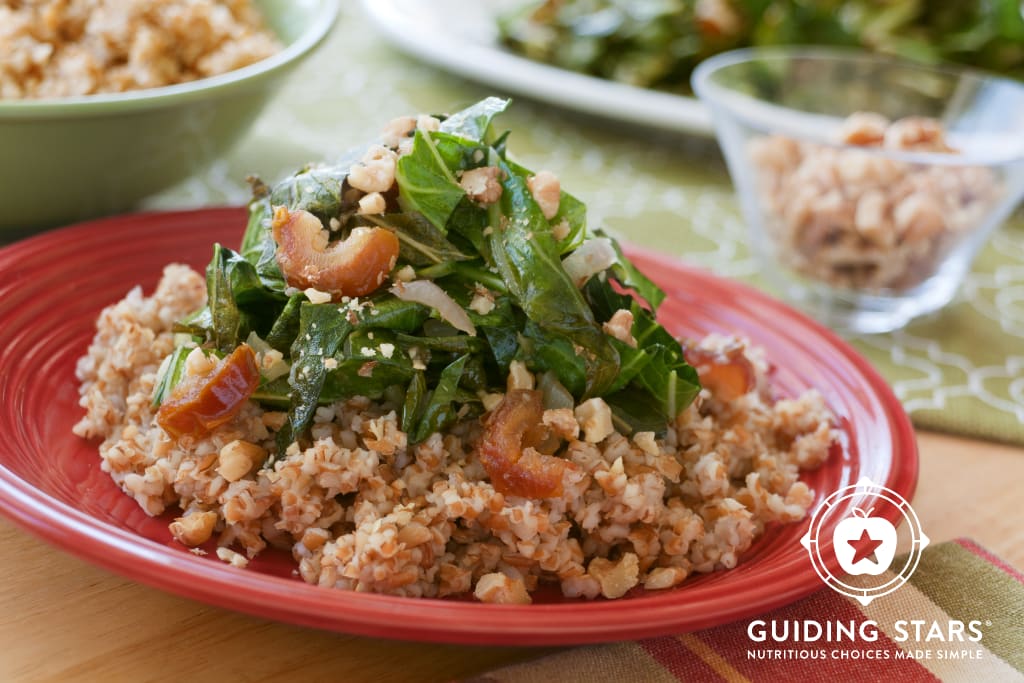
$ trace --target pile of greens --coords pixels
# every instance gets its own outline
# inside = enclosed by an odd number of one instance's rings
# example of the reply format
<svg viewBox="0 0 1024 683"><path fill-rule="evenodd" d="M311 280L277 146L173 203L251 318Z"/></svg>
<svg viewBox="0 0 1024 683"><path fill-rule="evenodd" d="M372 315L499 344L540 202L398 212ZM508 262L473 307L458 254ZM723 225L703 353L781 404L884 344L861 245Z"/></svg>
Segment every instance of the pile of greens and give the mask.
<svg viewBox="0 0 1024 683"><path fill-rule="evenodd" d="M308 429L317 406L359 395L400 405L401 426L413 444L463 417L483 414L482 394L505 391L510 362L520 360L535 373L547 407L567 407L589 397L603 397L611 407L619 431L643 430L662 431L693 399L700 388L695 370L686 363L679 342L655 321L654 314L665 293L635 269L615 244L616 262L578 289L560 260L596 234L586 228L584 204L563 191L557 215L548 221L526 186L531 173L506 157L507 133L495 136L491 123L509 102L491 97L442 120L439 132L415 131L411 151L397 160L397 211L374 216L360 215L346 178L361 149L336 164L308 167L270 188L258 182L240 252L217 244L207 269L208 305L176 326L181 335L222 356L246 342L258 351L278 350L286 361L263 375L253 399L266 406L288 410L288 423L277 436L280 451ZM341 239L356 227L377 226L395 232L401 249L395 272L410 266L418 279L430 279L465 309L477 332L476 337L457 331L428 306L399 299L385 285L366 298L317 304L287 285L275 258L276 245L270 229L273 206L312 212ZM487 165L503 171L501 200L485 208L470 200L457 181L460 172ZM633 311L636 348L606 334L601 327L619 308ZM171 357L157 391L158 402L180 378L189 344L183 344ZM480 285L493 293L494 307L484 315L468 307ZM557 224L566 235L557 240L551 228Z"/></svg>
<svg viewBox="0 0 1024 683"><path fill-rule="evenodd" d="M498 20L502 43L529 58L573 70L642 87L688 93L690 74L700 61L716 53L739 47L786 44L855 46L928 63L948 61L979 67L1020 78L1024 77L1024 11L1019 0L814 0L722 0L705 4L722 6L733 20L726 27L702 18L696 0L546 0L532 2Z"/></svg>

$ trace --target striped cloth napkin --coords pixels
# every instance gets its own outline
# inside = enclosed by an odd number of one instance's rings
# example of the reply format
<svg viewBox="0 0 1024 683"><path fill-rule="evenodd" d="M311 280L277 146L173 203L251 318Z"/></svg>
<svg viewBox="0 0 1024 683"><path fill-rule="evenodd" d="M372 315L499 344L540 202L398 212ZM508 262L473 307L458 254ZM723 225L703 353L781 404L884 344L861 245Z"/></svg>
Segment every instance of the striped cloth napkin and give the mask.
<svg viewBox="0 0 1024 683"><path fill-rule="evenodd" d="M697 681L898 681L905 683L920 681L1024 681L1024 575L970 540L962 539L925 548L920 564L907 585L864 606L827 588L802 600L759 617L693 633L626 642L582 647L482 674L465 683L573 683L609 683ZM792 638L794 621L803 626L808 620L826 626L827 622L855 623L859 636L839 642L797 642ZM785 621L791 630L776 642L769 637L772 624L781 629ZM963 641L949 634L963 624ZM760 642L751 639L767 631L768 639Z"/></svg>

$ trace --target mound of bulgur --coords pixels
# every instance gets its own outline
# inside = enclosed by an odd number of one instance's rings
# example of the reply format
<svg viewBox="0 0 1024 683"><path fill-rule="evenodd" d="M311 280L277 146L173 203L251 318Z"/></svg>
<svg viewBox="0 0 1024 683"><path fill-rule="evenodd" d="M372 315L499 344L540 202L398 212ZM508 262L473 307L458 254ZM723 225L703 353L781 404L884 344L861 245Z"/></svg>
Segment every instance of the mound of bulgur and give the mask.
<svg viewBox="0 0 1024 683"><path fill-rule="evenodd" d="M52 98L152 88L195 80L231 71L263 59L282 49L278 40L264 28L262 19L248 0L0 0L0 98Z"/></svg>
<svg viewBox="0 0 1024 683"><path fill-rule="evenodd" d="M268 468L263 463L286 416L250 403L231 421L199 440L186 436L174 441L156 424L151 402L159 365L173 347L172 322L202 306L206 297L203 277L185 266L170 265L151 298L137 288L101 314L94 342L77 366L85 415L74 429L82 437L101 439L102 468L152 516L179 505L171 531L184 545L197 546L215 538L221 559L238 566L268 546L291 550L303 580L323 586L407 596L439 597L471 593L484 602L527 603L539 582L557 582L565 596L618 598L637 585L649 590L675 587L693 573L733 567L768 523L803 519L814 495L798 478L800 470L821 465L835 440L831 415L815 390L794 399L771 400L765 358L756 349L742 348L757 375L754 390L725 403L705 390L660 439L649 431L626 436L599 428L608 406L592 398L586 410L547 410L543 420L567 442L562 453L578 467L565 469L562 495L546 499L528 499L496 493L474 451L482 431L478 420L466 421L411 447L396 418L396 406L358 398L318 408L309 443L294 443ZM699 343L702 349L717 349L743 342L713 334ZM205 372L201 352L190 355L187 373Z"/></svg>

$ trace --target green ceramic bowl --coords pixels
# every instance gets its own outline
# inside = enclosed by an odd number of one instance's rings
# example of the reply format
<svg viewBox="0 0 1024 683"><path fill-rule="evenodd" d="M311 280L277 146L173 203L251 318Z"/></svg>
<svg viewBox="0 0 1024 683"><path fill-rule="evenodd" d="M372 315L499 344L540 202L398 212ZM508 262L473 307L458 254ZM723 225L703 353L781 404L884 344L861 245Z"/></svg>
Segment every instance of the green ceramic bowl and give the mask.
<svg viewBox="0 0 1024 683"><path fill-rule="evenodd" d="M268 24L285 46L282 51L258 63L218 76L173 86L120 93L45 100L0 100L0 243L45 228L129 209L141 199L198 172L223 153L248 129L286 74L324 38L337 16L339 0L254 0Z"/></svg>

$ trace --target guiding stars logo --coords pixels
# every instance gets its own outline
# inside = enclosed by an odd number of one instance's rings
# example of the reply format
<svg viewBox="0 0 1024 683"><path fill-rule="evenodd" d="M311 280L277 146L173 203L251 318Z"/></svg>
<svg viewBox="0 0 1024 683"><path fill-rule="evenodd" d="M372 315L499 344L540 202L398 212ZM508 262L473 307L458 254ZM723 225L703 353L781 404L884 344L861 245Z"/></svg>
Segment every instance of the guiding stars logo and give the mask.
<svg viewBox="0 0 1024 683"><path fill-rule="evenodd" d="M876 598L893 592L908 580L918 565L923 550L929 542L912 507L900 494L863 477L854 485L842 488L827 497L812 515L809 530L801 540L819 577L831 588L866 605ZM899 538L897 528L888 518L897 516L883 513L893 507L906 522L912 546L903 565L896 571L890 572ZM844 573L857 578L855 586L844 576L836 576L829 568L825 555L831 551ZM831 543L823 547L820 541L823 533ZM854 504L851 512L847 500ZM831 537L826 536L831 528Z"/></svg>

